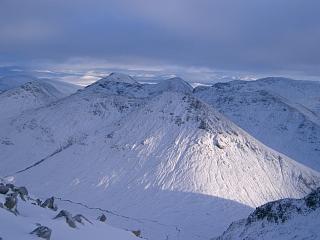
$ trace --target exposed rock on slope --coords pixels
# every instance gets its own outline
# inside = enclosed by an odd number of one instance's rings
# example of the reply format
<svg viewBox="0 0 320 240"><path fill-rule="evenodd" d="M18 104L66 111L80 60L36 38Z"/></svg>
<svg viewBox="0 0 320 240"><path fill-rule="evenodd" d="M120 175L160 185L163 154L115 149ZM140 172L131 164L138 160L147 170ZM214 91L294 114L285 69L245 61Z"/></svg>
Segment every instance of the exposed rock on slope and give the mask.
<svg viewBox="0 0 320 240"><path fill-rule="evenodd" d="M277 239L281 240L288 239L306 239L315 240L320 238L319 228L320 220L320 187L302 199L284 199L268 203L259 207L246 219L241 220L231 224L229 228L219 237L215 240L237 240L248 239L246 240L263 239L268 240Z"/></svg>

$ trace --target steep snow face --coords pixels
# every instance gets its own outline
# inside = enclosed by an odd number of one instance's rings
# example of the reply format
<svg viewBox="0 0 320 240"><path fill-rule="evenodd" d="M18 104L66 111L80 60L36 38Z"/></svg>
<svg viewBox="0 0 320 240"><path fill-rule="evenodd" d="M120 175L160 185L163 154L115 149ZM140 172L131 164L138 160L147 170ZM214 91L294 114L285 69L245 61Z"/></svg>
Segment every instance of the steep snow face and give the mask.
<svg viewBox="0 0 320 240"><path fill-rule="evenodd" d="M309 101L309 106L313 101L314 105L316 101L306 100L308 90L313 94L306 82L306 87L296 88L296 86L304 86L304 83L296 83L292 80L272 80L268 79L250 82L238 81L233 82L216 84L211 87L203 87L195 89L195 95L213 106L228 117L246 131L265 144L310 167L316 170L320 171L320 119L316 112L301 104ZM316 89L318 84L314 83ZM304 93L299 92L300 88ZM295 95L298 99L293 99ZM284 94L283 96L278 94Z"/></svg>
<svg viewBox="0 0 320 240"><path fill-rule="evenodd" d="M1 226L0 237L3 239L12 240L23 239L30 240L47 238L37 238L36 233L31 234L39 225L50 229L46 229L47 235L50 230L51 232L50 236L46 239L50 239L60 240L69 239L85 240L89 239L98 240L107 238L121 240L136 240L141 238L136 238L132 232L131 232L115 228L105 223L95 220L97 218L89 219L85 216L77 215L82 220L82 224L73 220L75 224L75 228L71 228L63 218L58 219L54 219L62 209L58 207L58 211L54 211L50 209L39 206L37 202L31 197L26 196L24 201L17 195L17 207L18 213L15 214L4 206L7 197L14 192L10 190L7 194L0 194L0 218ZM75 218L76 214L69 213L75 215L71 218Z"/></svg>
<svg viewBox="0 0 320 240"><path fill-rule="evenodd" d="M248 218L232 223L226 231L219 237L215 240L239 240L246 239L250 240L259 239L271 240L276 239L320 239L319 229L320 219L320 188L317 189L304 198L300 199L284 199L268 203L256 209Z"/></svg>
<svg viewBox="0 0 320 240"><path fill-rule="evenodd" d="M48 104L56 100L65 96L64 94L59 91L54 87L46 82L38 81L34 81L32 82L28 82L20 86L6 91L0 94L0 115L3 116L0 120L7 119L22 113L22 112Z"/></svg>
<svg viewBox="0 0 320 240"><path fill-rule="evenodd" d="M43 196L54 192L57 196L96 207L107 209L141 220L148 219L161 224L161 231L150 228L144 228L143 236L154 239L167 239L158 232L164 233L171 239L205 239L211 237L212 230L218 234L232 221L245 216L252 208L268 201L286 197L300 197L319 185L319 174L302 166L262 145L208 106L190 95L169 91L148 99L127 97L123 95L110 95L99 92L105 99L104 115L96 116L90 110L91 104L85 105L85 101L98 100L90 91L84 90L57 103L43 110L26 114L14 123L15 130L10 130L5 136L12 140L13 145L2 147L5 159L1 163L1 175L9 175L9 179L32 186L36 193ZM122 112L112 105L111 99L121 99L129 105L129 101L138 101ZM68 116L54 119L59 112L67 113L71 110L72 119L78 121L71 127ZM52 133L52 143L40 144L47 132ZM67 138L65 145L55 139ZM69 104L78 104L77 108L73 107L63 108ZM35 122L41 115L45 116L39 123ZM124 227L123 222L119 221L115 225ZM172 233L172 228L177 228L179 233ZM35 120L26 122L32 115ZM80 131L83 137L76 137ZM57 129L57 119L61 122ZM22 154L15 153L17 148Z"/></svg>

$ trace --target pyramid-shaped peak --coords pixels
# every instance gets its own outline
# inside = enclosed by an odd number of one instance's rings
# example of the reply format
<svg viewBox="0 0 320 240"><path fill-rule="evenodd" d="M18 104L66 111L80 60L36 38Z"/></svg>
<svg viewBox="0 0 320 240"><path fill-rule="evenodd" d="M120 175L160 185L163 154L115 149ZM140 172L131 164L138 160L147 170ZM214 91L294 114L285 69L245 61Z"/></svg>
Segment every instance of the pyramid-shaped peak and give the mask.
<svg viewBox="0 0 320 240"><path fill-rule="evenodd" d="M107 81L119 82L123 83L136 84L137 82L134 78L129 75L121 73L114 72L112 73L106 77L100 80Z"/></svg>
<svg viewBox="0 0 320 240"><path fill-rule="evenodd" d="M172 91L186 93L191 93L193 90L192 86L187 82L181 78L179 77L174 77L169 79L163 80L157 84L159 91Z"/></svg>

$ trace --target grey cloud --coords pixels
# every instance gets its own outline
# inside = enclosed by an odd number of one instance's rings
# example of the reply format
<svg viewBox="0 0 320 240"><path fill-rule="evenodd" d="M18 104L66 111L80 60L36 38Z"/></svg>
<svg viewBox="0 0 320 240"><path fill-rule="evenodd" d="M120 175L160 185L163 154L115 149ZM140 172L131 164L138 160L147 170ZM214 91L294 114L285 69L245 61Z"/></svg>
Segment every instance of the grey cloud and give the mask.
<svg viewBox="0 0 320 240"><path fill-rule="evenodd" d="M212 68L253 72L299 71L307 74L319 74L318 70L320 65L320 49L317 45L320 41L320 2L316 0L303 1L299 0L241 0L237 1L225 0L165 0L161 1L145 0L120 0L116 1L88 0L69 1L35 0L24 1L12 0L2 0L0 4L0 53L3 61L7 59L26 61L33 59L45 58L62 61L75 57L86 57L131 62L140 61L191 66L201 66Z"/></svg>

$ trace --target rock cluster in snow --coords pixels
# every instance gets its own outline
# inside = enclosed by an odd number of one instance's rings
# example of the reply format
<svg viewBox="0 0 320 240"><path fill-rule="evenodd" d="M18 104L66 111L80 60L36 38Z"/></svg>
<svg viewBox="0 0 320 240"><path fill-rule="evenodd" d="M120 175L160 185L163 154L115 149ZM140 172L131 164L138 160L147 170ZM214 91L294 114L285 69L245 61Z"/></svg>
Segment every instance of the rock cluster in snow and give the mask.
<svg viewBox="0 0 320 240"><path fill-rule="evenodd" d="M0 218L1 222L0 239L6 240L15 239L29 239L28 234L36 236L43 239L50 240L52 235L56 237L53 239L87 239L86 237L82 238L80 233L68 236L70 231L63 226L61 227L58 221L61 217L65 220L66 226L79 230L79 225L84 226L88 223L90 226L97 225L81 214L73 215L66 210L61 210L54 218L48 211L56 212L58 208L54 201L53 197L49 198L43 202L39 198L33 199L29 194L26 187L16 187L15 185L1 181L0 184ZM118 230L121 234L117 235L110 232L110 236L106 233L111 230L105 225L106 229L103 230L104 237L108 237L108 236L114 239L129 240L134 240L136 234L132 232L131 234L124 231ZM102 235L94 235L94 231L98 229L88 229L89 234L93 234L91 239L101 239ZM106 218L103 214L99 217L100 222L105 222ZM38 221L35 225L34 229L30 229L36 219ZM87 232L87 226L81 230ZM25 231L29 228L29 232ZM103 226L98 226L103 229ZM66 233L65 237L61 238ZM51 210L45 210L46 208Z"/></svg>
<svg viewBox="0 0 320 240"><path fill-rule="evenodd" d="M283 199L265 204L259 207L245 219L232 223L226 231L219 237L215 240L236 240L245 239L249 240L258 239L313 239L320 239L319 227L320 219L320 187L301 199Z"/></svg>

